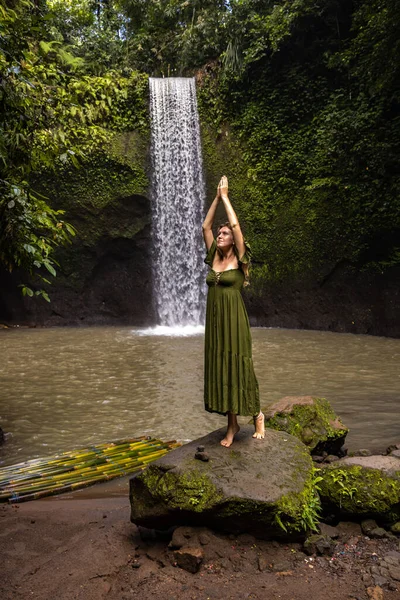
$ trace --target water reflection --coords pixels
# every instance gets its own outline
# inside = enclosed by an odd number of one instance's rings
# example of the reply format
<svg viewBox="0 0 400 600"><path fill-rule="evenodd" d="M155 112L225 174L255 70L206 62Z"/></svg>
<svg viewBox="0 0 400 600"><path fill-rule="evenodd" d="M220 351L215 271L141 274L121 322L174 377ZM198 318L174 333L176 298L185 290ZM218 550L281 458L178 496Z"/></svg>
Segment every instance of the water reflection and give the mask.
<svg viewBox="0 0 400 600"><path fill-rule="evenodd" d="M225 418L204 412L202 403L203 335L183 336L147 335L129 328L91 328L86 329L7 330L1 332L2 362L0 366L1 409L0 426L12 435L0 452L1 460L10 463L94 443L146 434L168 439L191 440L225 424ZM350 446L379 448L400 439L400 425L398 415L400 392L400 375L398 369L400 350L400 340L320 332L268 329L253 329L254 360L263 406L283 396L309 394L327 397L352 431L348 439Z"/></svg>

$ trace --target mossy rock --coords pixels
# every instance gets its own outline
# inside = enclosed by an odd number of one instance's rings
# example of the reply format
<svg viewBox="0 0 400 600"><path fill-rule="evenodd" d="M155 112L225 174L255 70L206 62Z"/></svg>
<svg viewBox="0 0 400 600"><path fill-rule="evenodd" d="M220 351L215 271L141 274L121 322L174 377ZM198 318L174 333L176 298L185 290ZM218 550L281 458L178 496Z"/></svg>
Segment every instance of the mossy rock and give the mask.
<svg viewBox="0 0 400 600"><path fill-rule="evenodd" d="M314 471L310 455L304 445L297 439L284 433L268 430L264 440L252 439L253 427L244 427L236 437L233 448L227 449L219 444L226 430L221 429L176 450L149 466L146 470L132 479L130 487L131 519L135 524L154 529L165 529L179 525L209 526L233 533L248 532L261 538L284 537L301 537L303 532L313 526L318 516L319 500L314 487ZM204 445L210 461L203 462L194 458L198 445Z"/></svg>
<svg viewBox="0 0 400 600"><path fill-rule="evenodd" d="M373 457L356 457L343 459L321 469L320 474L322 479L319 483L319 492L323 508L328 513L333 513L353 519L362 518L373 518L381 522L392 523L398 521L400 517L400 459L383 456Z"/></svg>
<svg viewBox="0 0 400 600"><path fill-rule="evenodd" d="M318 454L325 452L329 454L337 454L342 446L349 430L343 424L326 399L309 396L296 397L288 396L281 399L268 407L263 409L266 427L286 432L298 438L307 446L311 453Z"/></svg>
<svg viewBox="0 0 400 600"><path fill-rule="evenodd" d="M400 521L398 521L392 525L391 528L391 532L395 534L400 536Z"/></svg>

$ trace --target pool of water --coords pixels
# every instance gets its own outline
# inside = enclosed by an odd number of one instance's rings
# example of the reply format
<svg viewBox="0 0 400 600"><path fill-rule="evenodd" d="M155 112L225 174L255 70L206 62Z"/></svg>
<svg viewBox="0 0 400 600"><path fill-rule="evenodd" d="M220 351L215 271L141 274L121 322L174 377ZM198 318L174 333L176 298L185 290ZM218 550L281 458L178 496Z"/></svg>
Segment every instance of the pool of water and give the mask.
<svg viewBox="0 0 400 600"><path fill-rule="evenodd" d="M203 332L201 328L185 330L135 330L131 328L100 327L79 329L9 329L0 332L1 361L0 368L0 425L7 434L7 441L0 450L0 463L8 464L86 445L142 435L150 435L164 439L191 440L225 424L225 418L203 410ZM256 328L252 330L254 364L260 387L261 405L265 406L286 395L314 395L327 398L351 431L347 439L347 447L383 449L391 443L400 441L399 407L400 403L400 339L309 331Z"/></svg>

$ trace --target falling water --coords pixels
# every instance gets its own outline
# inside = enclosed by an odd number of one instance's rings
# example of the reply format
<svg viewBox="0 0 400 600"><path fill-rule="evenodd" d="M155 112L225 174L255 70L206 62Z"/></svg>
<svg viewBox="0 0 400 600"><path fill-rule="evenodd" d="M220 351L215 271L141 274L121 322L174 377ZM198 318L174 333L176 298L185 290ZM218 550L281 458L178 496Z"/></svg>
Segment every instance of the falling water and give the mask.
<svg viewBox="0 0 400 600"><path fill-rule="evenodd" d="M153 245L153 276L156 305L160 325L170 327L199 325L202 321L204 310L204 247L201 237L201 225L204 215L204 201L205 191L202 170L201 148L195 84L194 78L150 78L150 99L152 131L151 143L152 169L152 213Z"/></svg>

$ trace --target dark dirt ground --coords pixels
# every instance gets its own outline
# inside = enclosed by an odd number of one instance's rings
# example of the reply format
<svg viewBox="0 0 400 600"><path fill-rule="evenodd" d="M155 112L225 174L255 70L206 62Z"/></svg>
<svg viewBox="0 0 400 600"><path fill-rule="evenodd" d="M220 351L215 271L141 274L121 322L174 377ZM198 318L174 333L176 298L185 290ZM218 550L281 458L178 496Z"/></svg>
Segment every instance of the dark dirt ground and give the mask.
<svg viewBox="0 0 400 600"><path fill-rule="evenodd" d="M168 547L169 539L157 539L146 530L141 532L129 520L129 501L127 493L102 497L98 492L91 495L88 491L17 505L0 505L0 600L34 599L38 600L127 600L133 598L144 600L215 600L225 599L338 600L349 599L400 600L400 580L379 577L380 564L383 557L394 564L392 574L396 575L396 563L400 567L400 543L398 539L369 539L362 535L359 525L346 523L338 527L340 533L334 555L325 557L309 556L303 553L301 544L289 544L261 541L245 534L239 536L225 535L203 529L187 528L181 532L186 535L189 544L205 555L198 572L193 574L179 567L173 550Z"/></svg>

